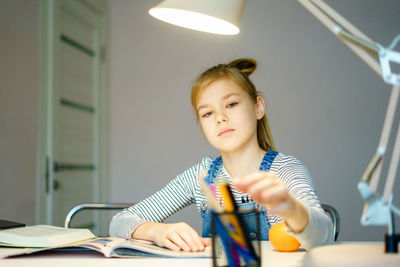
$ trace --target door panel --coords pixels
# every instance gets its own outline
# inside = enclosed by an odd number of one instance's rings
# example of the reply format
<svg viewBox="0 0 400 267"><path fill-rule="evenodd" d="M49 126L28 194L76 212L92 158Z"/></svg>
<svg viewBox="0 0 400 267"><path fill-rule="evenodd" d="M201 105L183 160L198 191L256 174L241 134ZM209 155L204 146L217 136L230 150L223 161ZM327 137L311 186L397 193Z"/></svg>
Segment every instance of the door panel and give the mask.
<svg viewBox="0 0 400 267"><path fill-rule="evenodd" d="M38 171L38 185L41 195L38 216L41 219L37 222L63 226L66 214L73 207L84 202L108 201L107 186L107 164L108 154L107 145L108 139L106 134L108 125L106 68L107 4L106 0L40 0L41 49L40 124L40 131ZM104 233L108 226L105 216L101 222L97 214L89 213L84 213L75 219L72 225L76 227L80 225L84 226L95 225L94 231Z"/></svg>
<svg viewBox="0 0 400 267"><path fill-rule="evenodd" d="M59 140L56 148L58 152L57 161L69 163L82 164L92 164L93 162L94 136L93 127L93 115L87 112L71 107L59 105L58 120Z"/></svg>
<svg viewBox="0 0 400 267"><path fill-rule="evenodd" d="M61 16L60 24L60 28L62 33L74 40L79 40L79 43L89 48L93 46L93 29L98 25L95 25L96 18L96 14L77 1L66 0L62 2L61 11L60 18ZM74 3L68 3L68 1L72 2Z"/></svg>
<svg viewBox="0 0 400 267"><path fill-rule="evenodd" d="M54 155L53 210L53 221L58 225L62 225L68 211L77 204L94 201L93 188L97 177L93 154L96 144L96 134L93 130L96 118L93 105L97 102L93 99L96 88L93 81L99 68L96 64L96 54L92 51L99 50L99 40L95 39L96 24L91 23L96 21L96 14L76 1L61 1L60 25L58 34L58 71L56 75L58 79L54 94L55 98L54 129L55 139L53 150ZM83 224L93 224L93 218L89 214L80 217Z"/></svg>
<svg viewBox="0 0 400 267"><path fill-rule="evenodd" d="M61 60L60 65L63 75L59 78L61 79L60 88L60 97L63 99L86 105L92 108L93 106L93 80L92 69L93 61L92 57L76 49L75 47L68 43L62 42L61 45Z"/></svg>
<svg viewBox="0 0 400 267"><path fill-rule="evenodd" d="M99 188L98 157L94 156L95 151L99 150L98 114L97 112L99 100L94 98L99 96L99 77L100 63L99 59L100 41L98 32L100 27L98 14L79 1L64 0L57 3L59 18L55 38L55 86L53 92L53 153L53 186L52 190L53 212L53 225L63 225L66 214L73 207L84 202L94 202L99 198L93 188ZM93 215L80 216L80 221L74 226L94 224Z"/></svg>

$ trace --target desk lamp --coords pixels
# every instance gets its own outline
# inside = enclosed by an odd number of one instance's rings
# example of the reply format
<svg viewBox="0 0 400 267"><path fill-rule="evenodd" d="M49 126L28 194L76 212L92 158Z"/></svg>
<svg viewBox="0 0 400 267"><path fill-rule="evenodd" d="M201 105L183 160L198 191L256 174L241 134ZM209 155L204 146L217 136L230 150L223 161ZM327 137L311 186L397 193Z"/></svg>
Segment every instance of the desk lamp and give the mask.
<svg viewBox="0 0 400 267"><path fill-rule="evenodd" d="M400 92L400 74L392 73L390 63L400 64L400 53L393 50L400 40L399 34L387 48L373 41L328 5L321 0L298 0L305 8L342 41L374 71L383 78L384 82L392 85L390 98L378 147L362 176L358 186L359 191L365 202L361 220L361 225L383 225L387 227L387 232L385 236L385 251L389 253L397 253L400 234L395 234L393 213L400 216L400 209L392 204L392 192L400 157L400 123L398 128L383 195L382 197L376 192L381 174L383 163L383 158L386 153ZM216 34L234 35L239 33L239 23L244 8L245 0L167 0L149 10L150 15L169 23L188 28Z"/></svg>
<svg viewBox="0 0 400 267"><path fill-rule="evenodd" d="M165 0L155 7L149 10L150 15L160 20L179 26L191 29L215 34L230 35L234 35L239 33L239 25L245 2L244 0L179 0Z"/></svg>

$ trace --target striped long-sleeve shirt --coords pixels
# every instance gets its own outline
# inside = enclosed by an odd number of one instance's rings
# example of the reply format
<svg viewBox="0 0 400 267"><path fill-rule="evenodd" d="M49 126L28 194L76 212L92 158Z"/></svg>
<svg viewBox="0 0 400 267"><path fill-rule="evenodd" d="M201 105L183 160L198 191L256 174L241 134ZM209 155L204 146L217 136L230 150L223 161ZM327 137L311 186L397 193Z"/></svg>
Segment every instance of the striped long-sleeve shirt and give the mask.
<svg viewBox="0 0 400 267"><path fill-rule="evenodd" d="M201 210L202 203L206 200L205 196L201 194L198 179L207 172L215 158L211 157L204 157L201 162L188 169L176 177L163 188L154 194L135 205L122 211L114 216L110 225L110 236L117 236L129 239L134 230L141 224L148 221L161 222L179 210L191 204L196 204L198 210ZM312 179L305 165L300 161L293 157L279 153L275 158L271 166L270 170L276 173L279 178L286 186L289 194L301 202L307 209L309 216L309 222L303 232L295 235L304 248L308 249L314 246L324 244L333 241L333 231L332 224L328 216L323 212L316 194ZM248 196L234 189L233 190L234 198L238 203ZM267 211L267 215L271 225L283 220ZM219 171L218 176L231 181L231 178L223 166Z"/></svg>

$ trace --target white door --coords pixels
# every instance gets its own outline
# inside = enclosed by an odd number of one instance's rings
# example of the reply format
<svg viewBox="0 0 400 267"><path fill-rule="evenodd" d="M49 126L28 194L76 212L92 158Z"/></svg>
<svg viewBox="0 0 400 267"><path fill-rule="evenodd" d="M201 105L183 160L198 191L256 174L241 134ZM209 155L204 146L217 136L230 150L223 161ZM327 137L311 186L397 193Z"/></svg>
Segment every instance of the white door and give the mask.
<svg viewBox="0 0 400 267"><path fill-rule="evenodd" d="M106 114L105 54L106 6L103 1L59 0L55 1L43 0L41 4L41 42L46 42L41 44L41 108L45 111L41 112L41 152L39 165L43 170L38 177L42 199L39 213L46 218L45 223L54 225L63 226L66 214L74 206L81 203L105 201L107 199L106 188L107 153L106 146L107 118ZM96 214L87 212L73 219L73 227L81 227L90 228L99 233L99 219Z"/></svg>

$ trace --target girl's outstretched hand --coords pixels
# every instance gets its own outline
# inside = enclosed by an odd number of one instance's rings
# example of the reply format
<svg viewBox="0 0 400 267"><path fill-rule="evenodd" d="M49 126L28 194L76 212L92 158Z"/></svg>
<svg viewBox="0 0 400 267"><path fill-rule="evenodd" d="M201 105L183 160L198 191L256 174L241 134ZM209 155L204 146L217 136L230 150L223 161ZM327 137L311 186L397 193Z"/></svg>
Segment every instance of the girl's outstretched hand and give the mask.
<svg viewBox="0 0 400 267"><path fill-rule="evenodd" d="M184 222L167 224L163 223L147 222L137 228L132 235L133 238L137 238L146 240L150 240L154 242L159 246L165 247L177 251L193 251L191 252L203 251L205 247L209 245L209 241L199 236L197 232L193 228Z"/></svg>
<svg viewBox="0 0 400 267"><path fill-rule="evenodd" d="M290 200L290 196L287 192L286 186L280 181L275 173L268 171L258 171L241 178L236 178L233 180L233 184L237 189L250 195L253 200L259 203L264 205L268 208L273 209L285 203Z"/></svg>
<svg viewBox="0 0 400 267"><path fill-rule="evenodd" d="M237 189L250 195L253 200L263 205L281 217L287 222L294 232L301 232L308 223L308 213L304 206L298 201L289 195L285 184L279 180L278 176L274 172L268 171L258 171L241 178L233 178L233 186L237 188Z"/></svg>

